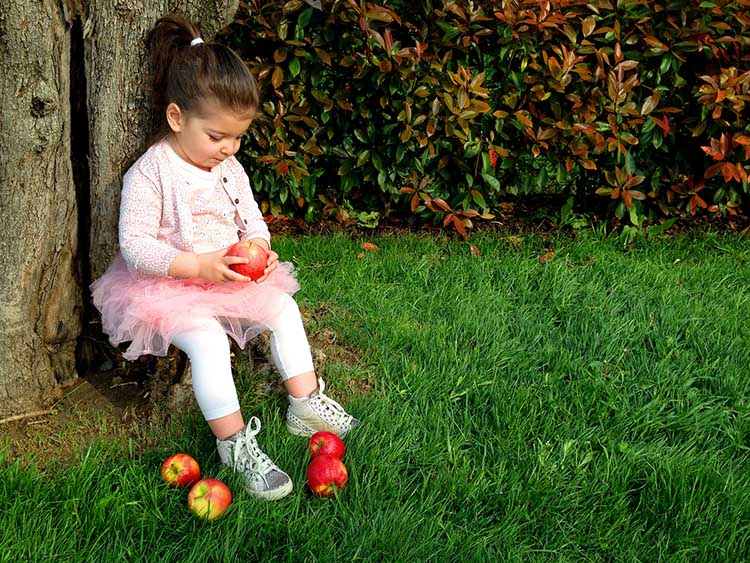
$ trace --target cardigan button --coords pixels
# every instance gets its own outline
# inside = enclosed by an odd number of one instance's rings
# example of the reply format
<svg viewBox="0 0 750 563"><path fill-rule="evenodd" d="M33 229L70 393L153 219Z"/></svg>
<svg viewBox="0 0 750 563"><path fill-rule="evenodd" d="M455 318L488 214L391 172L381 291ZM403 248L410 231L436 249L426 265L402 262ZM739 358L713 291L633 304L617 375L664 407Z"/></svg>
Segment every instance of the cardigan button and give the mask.
<svg viewBox="0 0 750 563"><path fill-rule="evenodd" d="M235 204L239 204L239 199L236 199L234 200Z"/></svg>
<svg viewBox="0 0 750 563"><path fill-rule="evenodd" d="M226 181L228 181L226 177L223 177L223 182L226 183L228 182Z"/></svg>

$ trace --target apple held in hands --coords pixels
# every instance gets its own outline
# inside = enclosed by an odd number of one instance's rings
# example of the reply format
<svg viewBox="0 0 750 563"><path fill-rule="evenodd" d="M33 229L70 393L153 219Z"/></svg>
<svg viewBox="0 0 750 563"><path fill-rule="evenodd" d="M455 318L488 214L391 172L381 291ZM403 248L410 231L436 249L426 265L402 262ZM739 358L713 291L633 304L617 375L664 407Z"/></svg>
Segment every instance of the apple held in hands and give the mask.
<svg viewBox="0 0 750 563"><path fill-rule="evenodd" d="M255 281L263 276L265 270L268 264L268 254L264 248L250 241L241 241L231 246L227 252L227 256L234 256L248 258L248 263L230 264L230 269Z"/></svg>
<svg viewBox="0 0 750 563"><path fill-rule="evenodd" d="M198 516L209 520L213 520L221 516L231 504L233 499L231 491L227 485L219 480L211 478L204 478L193 485L188 494L188 506L191 511Z"/></svg>
<svg viewBox="0 0 750 563"><path fill-rule="evenodd" d="M179 486L189 486L196 482L200 479L200 467L196 460L188 454L178 453L167 458L163 463L161 467L161 477L167 483Z"/></svg>
<svg viewBox="0 0 750 563"><path fill-rule="evenodd" d="M325 431L319 431L312 435L308 442L308 449L313 459L320 455L329 455L341 459L345 453L345 446L341 438L336 433Z"/></svg>
<svg viewBox="0 0 750 563"><path fill-rule="evenodd" d="M319 455L313 459L308 467L306 476L308 485L313 493L319 496L329 497L333 495L337 489L342 490L346 487L348 480L348 474L346 466L340 459L330 455Z"/></svg>

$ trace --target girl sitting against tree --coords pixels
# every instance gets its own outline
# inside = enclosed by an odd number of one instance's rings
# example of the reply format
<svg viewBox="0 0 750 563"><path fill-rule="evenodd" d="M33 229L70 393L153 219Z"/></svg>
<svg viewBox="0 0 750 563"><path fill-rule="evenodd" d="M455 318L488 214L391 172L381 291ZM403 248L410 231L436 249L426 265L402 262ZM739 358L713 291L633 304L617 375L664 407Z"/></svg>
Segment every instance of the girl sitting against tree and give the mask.
<svg viewBox="0 0 750 563"><path fill-rule="evenodd" d="M242 138L261 108L257 83L239 56L226 46L202 41L198 28L180 16L168 16L158 20L146 39L153 62L153 99L164 133L133 165L124 176L119 221L119 253L106 273L91 285L94 303L101 313L103 329L114 345L131 341L123 357L131 360L145 354L164 355L172 343L190 357L195 398L216 439L221 462L245 475L247 492L261 499L276 500L292 492L292 481L257 445L260 422L255 416L245 425L231 370L228 334L241 346L264 330L270 330L272 357L288 392L286 427L292 434L306 436L324 430L343 435L359 423L324 392L324 381L317 378L299 310L292 296L299 287L289 263L280 263L270 246L270 234L251 191L248 176L234 156ZM248 262L247 258L227 256L228 247L240 240L254 242L268 251L268 264L262 277L255 282L231 270L230 265Z"/></svg>

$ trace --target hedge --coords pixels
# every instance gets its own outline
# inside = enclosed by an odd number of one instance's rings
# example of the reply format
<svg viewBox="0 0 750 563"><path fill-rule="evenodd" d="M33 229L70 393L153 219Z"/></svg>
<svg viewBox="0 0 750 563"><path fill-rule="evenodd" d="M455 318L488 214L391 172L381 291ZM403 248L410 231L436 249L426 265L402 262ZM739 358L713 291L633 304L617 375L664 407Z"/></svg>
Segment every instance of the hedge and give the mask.
<svg viewBox="0 0 750 563"><path fill-rule="evenodd" d="M388 2L338 1L276 3L248 0L236 21L220 38L240 52L257 74L263 89L265 119L259 121L239 155L247 166L264 212L302 217L311 222L326 216L371 227L386 219L451 226L464 236L476 221L493 218L512 195L547 189L582 199L594 194L609 201L610 212L637 225L700 212L735 214L747 200L750 147L748 104L750 93L750 0L689 2L537 0Z"/></svg>

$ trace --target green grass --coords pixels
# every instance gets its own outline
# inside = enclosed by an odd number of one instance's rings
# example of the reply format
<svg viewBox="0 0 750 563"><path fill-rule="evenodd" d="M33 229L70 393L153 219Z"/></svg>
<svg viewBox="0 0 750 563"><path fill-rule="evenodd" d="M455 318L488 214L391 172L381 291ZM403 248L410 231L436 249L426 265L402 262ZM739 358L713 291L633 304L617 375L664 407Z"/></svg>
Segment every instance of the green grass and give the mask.
<svg viewBox="0 0 750 563"><path fill-rule="evenodd" d="M240 482L220 466L209 432L195 410L165 430L157 448L142 455L126 445L97 443L69 464L51 467L0 459L0 561L461 561L725 562L750 560L750 376L750 277L750 247L741 239L713 234L645 242L625 251L615 239L476 236L481 257L472 256L467 243L417 236L380 235L373 240L381 249L360 256L360 242L342 235L280 239L275 244L283 259L294 259L303 288L297 299L312 316L308 331L333 330L338 343L356 352L357 364L333 357L321 367L333 396L347 395L346 407L364 421L346 440L350 485L337 499L314 499L303 487L306 462L305 440L287 435L282 425L283 397L253 392L252 373L238 374L244 412L262 417L261 445L292 477L297 487L289 498L273 504L254 501L240 492ZM231 512L213 524L197 520L185 508L185 492L168 488L159 482L158 469L163 458L179 449L193 453L207 474L228 480L237 494ZM367 393L355 393L352 380L366 380L373 385ZM554 248L556 256L542 264L537 257Z"/></svg>

